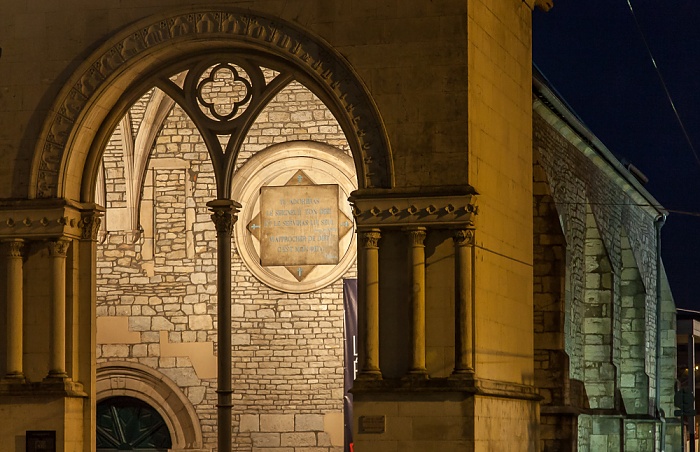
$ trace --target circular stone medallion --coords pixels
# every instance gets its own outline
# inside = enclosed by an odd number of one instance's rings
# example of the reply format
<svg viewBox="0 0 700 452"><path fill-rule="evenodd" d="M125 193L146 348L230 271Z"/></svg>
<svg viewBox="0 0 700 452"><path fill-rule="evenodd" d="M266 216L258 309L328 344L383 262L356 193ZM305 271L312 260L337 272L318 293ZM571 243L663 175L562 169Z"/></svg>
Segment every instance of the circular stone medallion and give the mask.
<svg viewBox="0 0 700 452"><path fill-rule="evenodd" d="M267 285L284 292L298 293L315 291L342 277L355 261L356 253L354 226L350 203L346 200L356 187L356 178L352 158L336 148L318 142L297 141L277 144L257 153L242 166L234 178L231 197L242 204L234 230L236 246L245 264L258 279Z"/></svg>

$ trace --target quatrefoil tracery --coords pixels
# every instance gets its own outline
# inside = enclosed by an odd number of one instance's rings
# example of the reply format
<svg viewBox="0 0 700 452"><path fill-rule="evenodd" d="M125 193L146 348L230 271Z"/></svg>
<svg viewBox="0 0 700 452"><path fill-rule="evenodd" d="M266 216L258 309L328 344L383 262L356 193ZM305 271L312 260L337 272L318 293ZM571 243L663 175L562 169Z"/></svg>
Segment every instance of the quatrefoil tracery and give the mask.
<svg viewBox="0 0 700 452"><path fill-rule="evenodd" d="M253 88L244 70L228 63L221 63L211 68L208 75L200 79L197 89L197 96L202 112L220 121L226 121L234 118L244 111L253 94ZM245 75L240 75L239 69ZM224 93L223 97L218 93Z"/></svg>
<svg viewBox="0 0 700 452"><path fill-rule="evenodd" d="M173 99L186 113L196 126L205 142L213 163L216 173L223 177L217 178L217 194L223 199L227 198L230 191L230 182L237 155L246 135L257 117L271 100L295 78L293 72L276 69L271 71L254 59L244 56L218 55L210 55L183 62L180 68L180 75L165 74L157 80L156 86Z"/></svg>

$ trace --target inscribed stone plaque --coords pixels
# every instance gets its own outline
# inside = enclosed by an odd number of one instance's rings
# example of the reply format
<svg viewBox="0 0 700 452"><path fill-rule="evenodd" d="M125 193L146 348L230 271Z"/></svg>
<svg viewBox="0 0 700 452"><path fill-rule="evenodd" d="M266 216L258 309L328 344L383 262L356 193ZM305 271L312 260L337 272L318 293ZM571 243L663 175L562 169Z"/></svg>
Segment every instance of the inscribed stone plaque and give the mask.
<svg viewBox="0 0 700 452"><path fill-rule="evenodd" d="M26 431L26 441L25 446L26 452L56 452L56 431Z"/></svg>
<svg viewBox="0 0 700 452"><path fill-rule="evenodd" d="M337 264L339 260L339 232L338 224L339 216L338 201L339 185L287 185L261 187L260 206L260 257L262 266L291 266Z"/></svg>
<svg viewBox="0 0 700 452"><path fill-rule="evenodd" d="M359 433L369 433L380 434L385 432L385 416L381 415L375 415L371 416L359 416Z"/></svg>

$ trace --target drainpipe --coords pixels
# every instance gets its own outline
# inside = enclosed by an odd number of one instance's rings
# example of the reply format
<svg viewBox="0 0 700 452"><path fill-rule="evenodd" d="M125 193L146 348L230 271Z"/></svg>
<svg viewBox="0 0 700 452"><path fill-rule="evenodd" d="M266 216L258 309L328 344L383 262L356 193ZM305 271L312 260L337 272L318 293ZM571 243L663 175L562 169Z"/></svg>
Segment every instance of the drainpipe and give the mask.
<svg viewBox="0 0 700 452"><path fill-rule="evenodd" d="M661 397L660 396L660 386L661 377L660 364L662 352L661 341L661 328L662 298L661 289L662 279L661 240L661 229L664 225L666 220L666 214L661 214L655 219L656 235L656 255L657 259L656 266L657 270L656 277L656 358L655 365L656 385L655 398L656 414L661 424L660 451L665 452L665 437L666 423L665 414L660 406Z"/></svg>

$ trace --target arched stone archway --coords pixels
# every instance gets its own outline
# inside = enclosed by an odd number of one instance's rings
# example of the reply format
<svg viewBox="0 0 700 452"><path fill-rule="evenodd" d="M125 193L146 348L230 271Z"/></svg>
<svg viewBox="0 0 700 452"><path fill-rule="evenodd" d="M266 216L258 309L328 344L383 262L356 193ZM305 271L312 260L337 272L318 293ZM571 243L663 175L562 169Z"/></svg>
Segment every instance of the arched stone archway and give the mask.
<svg viewBox="0 0 700 452"><path fill-rule="evenodd" d="M158 87L192 115L198 109L193 96L200 92L201 78L207 68L235 64L257 73L257 85L252 84L251 115L236 124L226 118L213 125L200 117L198 127L204 135L217 178L217 199L208 203L217 231L217 313L220 319L231 319L231 228L240 204L230 199L230 186L239 145L220 147L217 137L219 133L229 134L229 141L239 143L256 114L280 87L294 81L301 83L320 99L337 120L346 137L353 156L359 188L392 188L394 184L391 153L387 136L377 109L363 84L348 63L329 45L296 26L277 19L245 11L224 9L194 11L190 9L146 18L124 29L101 46L75 71L57 97L45 120L33 159L29 198L64 200L85 203L84 210L92 212L101 156L111 133L134 101L153 86ZM231 322L219 321L219 353L218 400L219 449L230 450L231 402ZM94 241L96 235L93 231L84 248L85 256L76 272L86 276L94 273ZM259 69L264 65L280 73L280 82L265 80ZM85 283L82 294L83 300L94 299L95 289ZM182 71L188 72L181 86L171 78ZM86 213L80 224L100 224ZM80 324L87 335L88 325ZM93 415L90 410L85 410L85 417Z"/></svg>
<svg viewBox="0 0 700 452"><path fill-rule="evenodd" d="M196 11L180 11L144 19L114 36L91 55L71 77L59 94L44 123L33 159L30 197L39 198L59 197L90 202L95 184L92 175L101 151L100 145L133 99L147 87L153 74L183 58L195 54L219 52L246 52L271 58L290 68L298 79L322 99L337 118L347 137L354 156L360 188L391 188L394 184L390 146L378 111L366 89L349 64L327 43L290 23L246 11L217 9Z"/></svg>
<svg viewBox="0 0 700 452"><path fill-rule="evenodd" d="M176 385L166 376L146 366L137 363L127 362L112 362L104 365L98 365L96 373L96 403L109 397L120 396L134 397L147 403L158 411L163 418L171 433L173 444L173 450L196 450L202 447L202 433L198 418L193 406Z"/></svg>

